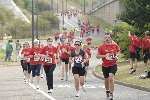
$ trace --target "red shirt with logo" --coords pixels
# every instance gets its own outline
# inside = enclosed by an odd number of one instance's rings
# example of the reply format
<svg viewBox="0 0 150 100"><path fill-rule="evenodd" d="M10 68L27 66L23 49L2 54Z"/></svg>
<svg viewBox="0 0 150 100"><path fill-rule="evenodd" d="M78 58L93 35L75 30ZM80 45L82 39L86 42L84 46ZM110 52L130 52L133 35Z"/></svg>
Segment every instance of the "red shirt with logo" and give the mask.
<svg viewBox="0 0 150 100"><path fill-rule="evenodd" d="M56 64L56 58L57 52L57 48L53 46L45 46L42 51L43 56L44 54L44 59L43 63L47 65L50 64Z"/></svg>
<svg viewBox="0 0 150 100"><path fill-rule="evenodd" d="M42 49L38 47L32 47L30 50L30 64L32 65L39 64L43 63L41 61L41 55Z"/></svg>
<svg viewBox="0 0 150 100"><path fill-rule="evenodd" d="M105 59L107 58L102 58L102 62L103 60L102 65L104 67L110 67L116 64L117 64L117 59L115 57L116 55L120 50L119 46L115 43L109 44L105 44L105 43L99 47L98 50L98 54L101 55L107 55L108 54L110 56L111 60Z"/></svg>

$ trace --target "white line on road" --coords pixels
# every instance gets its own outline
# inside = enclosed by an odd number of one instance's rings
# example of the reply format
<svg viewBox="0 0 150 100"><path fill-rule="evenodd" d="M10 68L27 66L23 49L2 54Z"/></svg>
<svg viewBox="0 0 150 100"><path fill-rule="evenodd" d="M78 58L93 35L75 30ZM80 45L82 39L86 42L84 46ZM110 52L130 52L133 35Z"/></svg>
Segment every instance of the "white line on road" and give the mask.
<svg viewBox="0 0 150 100"><path fill-rule="evenodd" d="M83 86L88 89L101 88L105 88L104 85L95 85L87 84ZM75 88L73 86L69 85L54 85L55 88Z"/></svg>
<svg viewBox="0 0 150 100"><path fill-rule="evenodd" d="M37 92L41 93L42 94L46 97L51 100L57 100L43 91L39 89L36 89L36 88L35 85L34 85L30 83L29 82L29 86L33 88L34 90L35 88Z"/></svg>

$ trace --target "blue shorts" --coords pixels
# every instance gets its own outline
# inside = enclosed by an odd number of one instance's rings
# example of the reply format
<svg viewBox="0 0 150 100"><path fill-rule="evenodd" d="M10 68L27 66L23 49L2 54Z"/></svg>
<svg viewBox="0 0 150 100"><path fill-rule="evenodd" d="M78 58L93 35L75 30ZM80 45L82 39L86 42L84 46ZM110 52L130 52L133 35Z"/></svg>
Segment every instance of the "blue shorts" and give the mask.
<svg viewBox="0 0 150 100"><path fill-rule="evenodd" d="M39 76L40 76L40 74L41 64L37 64L35 65L31 65L32 75L32 77Z"/></svg>

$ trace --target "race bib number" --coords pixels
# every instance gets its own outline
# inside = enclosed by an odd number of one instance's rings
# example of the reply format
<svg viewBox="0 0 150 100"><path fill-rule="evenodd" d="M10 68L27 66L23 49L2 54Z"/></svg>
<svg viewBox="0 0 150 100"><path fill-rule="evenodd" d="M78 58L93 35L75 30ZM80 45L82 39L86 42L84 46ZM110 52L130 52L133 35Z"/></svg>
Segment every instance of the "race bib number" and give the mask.
<svg viewBox="0 0 150 100"><path fill-rule="evenodd" d="M40 61L40 56L38 55L34 55L34 61Z"/></svg>
<svg viewBox="0 0 150 100"><path fill-rule="evenodd" d="M46 57L45 60L46 63L52 63L52 58L48 57Z"/></svg>
<svg viewBox="0 0 150 100"><path fill-rule="evenodd" d="M106 55L106 59L109 60L116 60L117 58L116 54L111 53L107 53Z"/></svg>
<svg viewBox="0 0 150 100"><path fill-rule="evenodd" d="M42 55L40 60L43 61L45 60L45 57L43 56Z"/></svg>
<svg viewBox="0 0 150 100"><path fill-rule="evenodd" d="M76 56L74 60L75 62L76 63L82 63L82 59L83 61L82 56L77 56L77 58Z"/></svg>

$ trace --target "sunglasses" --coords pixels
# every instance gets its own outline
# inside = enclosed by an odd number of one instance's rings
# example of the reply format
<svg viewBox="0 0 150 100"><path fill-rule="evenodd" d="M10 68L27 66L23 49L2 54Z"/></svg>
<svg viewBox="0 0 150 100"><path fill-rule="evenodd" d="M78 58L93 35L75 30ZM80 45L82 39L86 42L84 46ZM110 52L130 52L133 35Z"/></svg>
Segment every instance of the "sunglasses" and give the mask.
<svg viewBox="0 0 150 100"><path fill-rule="evenodd" d="M49 42L54 42L52 41L46 41Z"/></svg>
<svg viewBox="0 0 150 100"><path fill-rule="evenodd" d="M79 44L73 44L76 46L82 46Z"/></svg>

